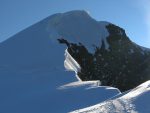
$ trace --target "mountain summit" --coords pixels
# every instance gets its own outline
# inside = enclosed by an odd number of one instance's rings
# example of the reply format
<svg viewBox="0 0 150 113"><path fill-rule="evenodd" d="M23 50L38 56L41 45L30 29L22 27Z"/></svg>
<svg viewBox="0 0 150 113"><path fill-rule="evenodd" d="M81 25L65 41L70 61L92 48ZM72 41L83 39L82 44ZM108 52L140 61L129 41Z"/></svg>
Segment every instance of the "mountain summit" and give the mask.
<svg viewBox="0 0 150 113"><path fill-rule="evenodd" d="M107 49L108 48L108 44L105 38L109 36L109 34L105 26L109 24L108 22L98 22L89 16L87 12L83 11L73 11L69 12L60 14L53 15L49 21L50 31L57 32L58 36L66 39L70 42L75 43L80 43L84 44L84 46L89 50L87 51L93 52L94 50L95 49L91 47L94 46L101 46L102 44L102 39L105 43ZM53 38L57 36L51 36Z"/></svg>

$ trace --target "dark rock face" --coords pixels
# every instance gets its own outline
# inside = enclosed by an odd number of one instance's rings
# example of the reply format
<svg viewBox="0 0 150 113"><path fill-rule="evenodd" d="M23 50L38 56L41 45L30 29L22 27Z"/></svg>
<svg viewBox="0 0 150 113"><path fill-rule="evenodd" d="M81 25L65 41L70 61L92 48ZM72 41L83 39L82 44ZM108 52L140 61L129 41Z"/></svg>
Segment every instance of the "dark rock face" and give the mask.
<svg viewBox="0 0 150 113"><path fill-rule="evenodd" d="M102 41L102 46L100 47L95 47L95 53L93 54L88 52L88 51L80 42L79 44L71 43L64 39L58 39L59 42L62 43L66 44L68 47L68 51L76 61L80 64L81 68L81 72L78 72L78 76L84 81L89 80L100 80L102 84L100 85L104 85L116 87L120 89L121 91L125 91L135 87L140 84L150 79L150 64L150 52L142 49L141 47L131 42L129 38L126 36L125 31L121 28L112 24L107 25L107 29L110 35L106 38L109 44L109 50L106 50L105 47L104 41Z"/></svg>

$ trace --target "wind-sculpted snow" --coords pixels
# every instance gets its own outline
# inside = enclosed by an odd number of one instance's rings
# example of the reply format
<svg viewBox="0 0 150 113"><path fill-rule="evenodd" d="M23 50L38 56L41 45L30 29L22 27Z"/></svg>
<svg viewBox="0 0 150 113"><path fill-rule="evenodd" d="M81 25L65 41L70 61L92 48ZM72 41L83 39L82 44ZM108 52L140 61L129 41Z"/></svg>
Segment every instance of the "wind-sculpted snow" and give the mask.
<svg viewBox="0 0 150 113"><path fill-rule="evenodd" d="M150 93L150 81L148 81L142 84L130 91L126 93L118 95L115 99L115 96L114 99L111 99L101 103L94 106L89 107L84 109L73 111L75 112L70 112L73 113L149 113L150 111L149 107L150 103L150 95L149 97Z"/></svg>
<svg viewBox="0 0 150 113"><path fill-rule="evenodd" d="M59 44L57 40L59 38L62 36L60 32L56 32L53 26L49 25L54 16L52 16L28 28L12 37L4 42L0 44L0 113L66 113L73 110L78 109L92 105L105 100L120 93L118 89L109 87L99 87L99 82L95 81L83 82L78 80L73 72L69 72L64 68L64 61L66 62L65 65L66 69L71 69L75 71L79 71L80 69L79 65L75 61L68 53L66 57L64 55L66 47ZM93 35L95 28L92 21L92 24L88 24L88 26L93 25L88 29L91 30ZM86 33L81 32L87 37L89 33L85 31ZM72 84L69 86L65 86L65 84ZM71 39L71 36L66 38ZM74 82L79 83L74 85ZM67 31L65 29L65 34Z"/></svg>
<svg viewBox="0 0 150 113"><path fill-rule="evenodd" d="M76 74L76 78L80 81L82 80L78 77L77 73L80 72L81 68L80 66L68 52L66 48L65 53L65 59L64 64L65 68L69 71L74 71Z"/></svg>

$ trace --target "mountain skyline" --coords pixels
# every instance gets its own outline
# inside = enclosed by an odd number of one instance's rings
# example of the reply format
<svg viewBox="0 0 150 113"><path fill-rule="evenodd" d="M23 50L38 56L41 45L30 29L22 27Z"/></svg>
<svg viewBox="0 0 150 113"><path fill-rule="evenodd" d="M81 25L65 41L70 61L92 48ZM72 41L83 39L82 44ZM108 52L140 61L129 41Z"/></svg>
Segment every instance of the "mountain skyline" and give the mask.
<svg viewBox="0 0 150 113"><path fill-rule="evenodd" d="M150 50L142 47L131 41L125 32L125 30L111 23L102 21L98 21L91 17L86 11L75 10L64 13L58 13L50 16L16 34L0 44L0 91L1 89L0 98L0 112L9 113L65 113L78 110L74 112L80 113L80 108L82 113L82 111L95 113L96 112L120 112L124 113L131 112L149 113L149 89L150 84L149 77L150 69L149 62ZM127 92L119 92L123 90ZM61 45L66 44L67 46Z"/></svg>
<svg viewBox="0 0 150 113"><path fill-rule="evenodd" d="M39 21L46 17L59 12L64 12L72 10L84 10L90 13L90 15L99 21L108 21L125 29L128 35L131 39L133 41L142 46L144 46L150 48L149 33L149 4L150 4L148 0L134 0L118 1L120 0L112 1L101 1L97 0L93 1L87 0L86 2L81 0L77 1L69 1L71 0L61 1L56 0L46 1L39 0L37 1L34 0L30 1L21 1L17 0L11 1L5 0L1 0L0 3L0 11L1 15L0 28L0 42L4 41L5 40L13 35Z"/></svg>
<svg viewBox="0 0 150 113"><path fill-rule="evenodd" d="M0 44L0 55L1 53L0 61L3 69L6 65L11 66L18 68L35 68L44 67L48 68L52 63L54 67L57 67L57 63L53 60L53 48L59 49L55 46L59 43L67 44L68 52L74 59L81 67L81 71L75 71L80 79L84 81L99 80L101 81L101 85L115 87L122 91L126 91L133 88L142 83L149 80L149 62L150 50L146 48L140 46L130 40L124 29L111 23L104 21L97 21L89 15L86 11L80 10L74 10L64 13L58 13L50 16L26 29L5 41ZM62 62L62 58L56 61L58 62ZM63 51L59 54L63 55ZM121 80L123 82L117 82ZM134 78L139 78L137 80Z"/></svg>

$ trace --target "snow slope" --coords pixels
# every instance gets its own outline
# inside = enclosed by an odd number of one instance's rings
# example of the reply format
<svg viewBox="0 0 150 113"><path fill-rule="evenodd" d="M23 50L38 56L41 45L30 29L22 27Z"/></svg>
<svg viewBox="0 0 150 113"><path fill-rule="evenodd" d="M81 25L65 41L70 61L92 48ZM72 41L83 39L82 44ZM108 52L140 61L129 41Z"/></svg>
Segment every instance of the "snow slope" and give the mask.
<svg viewBox="0 0 150 113"><path fill-rule="evenodd" d="M130 91L123 94L121 94L113 98L99 104L95 105L94 106L79 110L72 112L70 113L150 113L150 109L149 107L150 103L149 99L150 101L150 81L148 81L144 83L135 88Z"/></svg>
<svg viewBox="0 0 150 113"><path fill-rule="evenodd" d="M74 60L69 58L67 53L66 61L64 55L66 47L59 44L57 39L61 37L66 37L69 41L74 41L78 38L89 47L92 44L97 44L97 39L102 40L98 37L100 37L101 30L97 31L97 27L96 21L91 18L83 11L74 11L69 13L59 14L53 15L26 29L15 35L9 39L4 42L0 44L0 113L64 113L92 105L105 100L119 93L118 89L113 88L109 87L98 87L99 82L95 81L84 82L78 81L77 77L74 74L74 72L68 72L64 67L64 60L65 60L65 66L75 71L80 69L80 67ZM81 32L74 31L75 27L79 27ZM78 20L76 20L75 15L79 15L81 18ZM62 22L56 20L60 18ZM69 67L66 64L72 64ZM69 83L72 85L64 85ZM83 37L89 39L82 39ZM75 26L78 24L79 26ZM91 39L91 35L93 38Z"/></svg>

